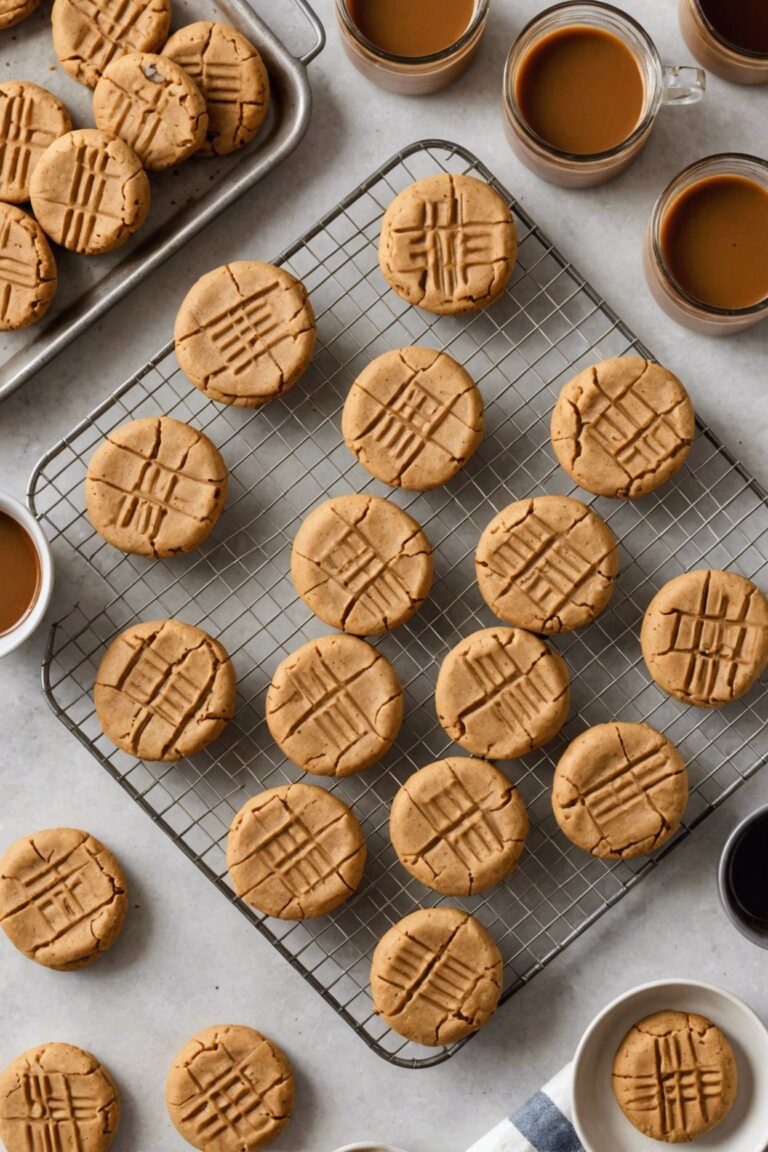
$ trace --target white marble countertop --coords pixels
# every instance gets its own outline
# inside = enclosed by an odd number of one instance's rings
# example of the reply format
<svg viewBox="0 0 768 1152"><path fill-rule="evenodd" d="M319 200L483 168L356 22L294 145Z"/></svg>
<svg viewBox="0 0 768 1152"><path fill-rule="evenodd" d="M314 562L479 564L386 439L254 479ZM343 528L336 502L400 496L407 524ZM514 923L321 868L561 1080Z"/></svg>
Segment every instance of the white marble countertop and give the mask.
<svg viewBox="0 0 768 1152"><path fill-rule="evenodd" d="M132 894L130 919L116 948L89 971L63 976L31 965L0 938L0 1067L31 1044L64 1038L97 1052L118 1078L126 1107L114 1152L181 1151L185 1146L164 1113L163 1085L170 1059L189 1034L213 1022L248 1021L279 1040L296 1066L298 1095L295 1119L275 1145L276 1152L324 1152L369 1136L417 1152L460 1152L569 1058L584 1027L607 1000L636 983L660 977L693 977L724 984L768 1020L767 955L738 935L718 909L714 864L724 837L740 816L768 799L768 777L764 771L746 785L614 909L502 1009L486 1031L451 1061L432 1070L413 1072L392 1068L370 1051L127 798L49 712L38 687L43 634L0 664L0 846L35 828L60 824L86 827L113 847L127 870ZM310 69L315 101L312 125L294 156L0 408L0 485L21 498L36 458L168 339L179 299L194 277L228 258L273 256L399 147L426 135L455 139L476 151L664 362L685 379L699 412L762 482L768 485L768 330L718 342L691 335L661 316L648 294L641 273L641 237L656 195L678 169L700 156L730 149L768 156L768 90L742 90L711 79L706 101L694 108L665 110L644 156L618 183L587 192L569 192L545 185L515 163L502 135L499 100L503 59L513 35L542 5L531 0L497 0L479 57L466 77L448 92L414 102L369 87L343 58L332 21L332 0L316 0L330 43ZM688 61L670 0L627 0L626 7L647 26L668 62ZM302 31L285 0L279 9L297 45Z"/></svg>

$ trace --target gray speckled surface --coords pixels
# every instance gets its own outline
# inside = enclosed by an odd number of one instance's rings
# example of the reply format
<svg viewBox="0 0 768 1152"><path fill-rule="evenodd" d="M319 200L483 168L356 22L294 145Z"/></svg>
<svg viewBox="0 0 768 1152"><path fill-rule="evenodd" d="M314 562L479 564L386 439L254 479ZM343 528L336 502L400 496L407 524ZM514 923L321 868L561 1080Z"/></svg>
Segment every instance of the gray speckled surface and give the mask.
<svg viewBox="0 0 768 1152"><path fill-rule="evenodd" d="M768 799L768 775L752 780L635 890L501 1011L485 1032L449 1063L430 1071L408 1072L391 1068L376 1057L220 896L57 723L38 691L42 633L0 665L0 846L35 827L70 824L86 827L109 843L127 868L132 894L130 919L119 945L89 972L63 976L34 967L0 939L0 1066L26 1047L51 1039L67 1040L95 1050L118 1077L126 1105L115 1152L183 1149L165 1114L161 1087L172 1053L194 1031L213 1022L247 1021L273 1035L292 1057L299 1081L295 1121L275 1145L276 1152L329 1152L341 1144L371 1137L417 1152L460 1152L569 1058L585 1025L607 1000L637 982L660 977L694 977L725 984L768 1020L767 955L739 936L718 909L714 878L718 848L740 816ZM274 255L401 145L423 136L451 137L475 150L650 346L688 385L698 410L765 485L768 481L765 447L768 421L768 328L719 343L689 334L661 316L646 291L641 270L640 240L656 194L681 166L704 154L733 149L768 155L768 90L742 90L712 79L706 100L699 107L666 111L644 156L617 184L587 192L568 192L544 185L515 163L503 140L498 99L503 61L511 36L540 6L530 0L494 0L492 20L478 59L461 83L442 95L411 102L370 88L343 59L331 21L332 0L317 0L329 30L329 47L311 67L316 107L308 136L292 158L58 360L0 407L0 484L20 497L36 458L168 338L178 302L193 278L226 258ZM667 61L687 61L670 0L634 0L625 6L649 28ZM282 4L278 15L298 45L303 29Z"/></svg>

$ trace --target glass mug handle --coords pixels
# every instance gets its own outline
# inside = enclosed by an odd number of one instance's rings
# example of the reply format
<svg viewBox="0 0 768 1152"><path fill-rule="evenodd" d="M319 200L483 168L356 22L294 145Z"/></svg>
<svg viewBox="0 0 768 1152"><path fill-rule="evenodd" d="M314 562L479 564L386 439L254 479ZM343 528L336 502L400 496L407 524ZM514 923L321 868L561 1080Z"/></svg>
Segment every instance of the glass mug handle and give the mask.
<svg viewBox="0 0 768 1152"><path fill-rule="evenodd" d="M706 88L706 74L704 70L697 67L683 66L664 66L662 70L663 82L662 104L670 104L689 105L699 102L704 95Z"/></svg>

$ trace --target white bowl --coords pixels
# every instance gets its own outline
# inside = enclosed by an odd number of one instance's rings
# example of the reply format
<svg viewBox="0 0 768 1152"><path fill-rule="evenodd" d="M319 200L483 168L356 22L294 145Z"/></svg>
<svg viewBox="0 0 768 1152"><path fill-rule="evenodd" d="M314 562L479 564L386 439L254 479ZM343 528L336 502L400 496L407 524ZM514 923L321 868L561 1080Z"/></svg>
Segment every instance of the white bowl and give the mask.
<svg viewBox="0 0 768 1152"><path fill-rule="evenodd" d="M632 1026L647 1015L667 1008L700 1014L708 1018L724 1032L734 1050L739 1076L737 1096L729 1115L714 1129L695 1141L695 1149L710 1152L765 1152L768 1143L768 1031L753 1011L729 992L705 983L672 980L654 982L637 987L615 1000L596 1017L583 1036L576 1053L573 1074L573 1102L574 1126L586 1152L659 1152L665 1145L642 1135L624 1116L614 1096L611 1080L612 1062L621 1041Z"/></svg>
<svg viewBox="0 0 768 1152"><path fill-rule="evenodd" d="M49 544L41 527L36 519L23 504L7 494L0 493L0 510L10 516L22 525L30 535L37 550L41 571L41 582L38 595L32 607L15 628L0 637L0 657L7 655L28 639L42 621L49 604L53 589L54 569L52 556Z"/></svg>

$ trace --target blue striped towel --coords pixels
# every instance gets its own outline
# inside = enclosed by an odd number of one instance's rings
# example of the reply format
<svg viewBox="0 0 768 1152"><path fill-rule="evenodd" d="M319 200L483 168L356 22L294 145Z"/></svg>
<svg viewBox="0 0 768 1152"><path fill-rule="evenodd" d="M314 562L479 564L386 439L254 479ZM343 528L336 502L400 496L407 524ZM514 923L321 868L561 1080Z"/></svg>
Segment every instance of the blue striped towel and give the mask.
<svg viewBox="0 0 768 1152"><path fill-rule="evenodd" d="M565 1067L539 1091L534 1094L518 1109L472 1146L467 1152L585 1152L572 1124L571 1096L572 1068L570 1064Z"/></svg>

